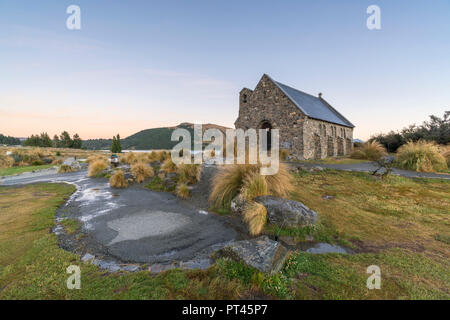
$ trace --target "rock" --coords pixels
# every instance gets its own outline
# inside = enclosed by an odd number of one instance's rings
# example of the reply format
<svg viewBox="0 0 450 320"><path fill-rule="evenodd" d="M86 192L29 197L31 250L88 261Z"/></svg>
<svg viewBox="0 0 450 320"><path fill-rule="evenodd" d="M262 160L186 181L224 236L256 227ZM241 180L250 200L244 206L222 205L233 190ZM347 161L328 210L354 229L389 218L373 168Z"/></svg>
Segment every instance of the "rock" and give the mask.
<svg viewBox="0 0 450 320"><path fill-rule="evenodd" d="M312 167L310 171L313 172L323 171L324 169L323 167L319 166L316 166Z"/></svg>
<svg viewBox="0 0 450 320"><path fill-rule="evenodd" d="M128 182L133 182L134 180L134 176L130 173L124 173L124 179Z"/></svg>
<svg viewBox="0 0 450 320"><path fill-rule="evenodd" d="M322 198L324 200L329 200L334 199L334 196L328 195L323 195Z"/></svg>
<svg viewBox="0 0 450 320"><path fill-rule="evenodd" d="M75 158L71 157L68 158L64 160L63 165L67 165L77 170L81 169L81 167L79 163Z"/></svg>
<svg viewBox="0 0 450 320"><path fill-rule="evenodd" d="M248 202L239 194L234 198L233 198L230 205L231 209L231 211L235 214L241 214L245 205Z"/></svg>
<svg viewBox="0 0 450 320"><path fill-rule="evenodd" d="M95 259L95 256L92 255L88 253L86 253L81 259L81 261L85 262L87 261L91 261Z"/></svg>
<svg viewBox="0 0 450 320"><path fill-rule="evenodd" d="M177 178L177 174L178 173L170 172L166 174L166 179L176 180Z"/></svg>
<svg viewBox="0 0 450 320"><path fill-rule="evenodd" d="M285 243L286 245L291 246L295 246L296 244L295 238L292 236L281 236L280 235L279 240Z"/></svg>
<svg viewBox="0 0 450 320"><path fill-rule="evenodd" d="M299 202L295 201L272 196L260 196L255 199L255 201L262 204L266 207L268 215L268 219L270 223L275 224L281 227L299 227L313 225L317 219L317 213Z"/></svg>
<svg viewBox="0 0 450 320"><path fill-rule="evenodd" d="M150 164L152 167L157 168L161 167L162 163L160 161L156 160L154 162L153 160Z"/></svg>
<svg viewBox="0 0 450 320"><path fill-rule="evenodd" d="M286 248L278 242L271 240L266 236L262 236L257 238L249 240L235 241L219 250L213 255L213 259L226 258L235 261L242 262L263 272L268 273L276 273L281 270L286 259L288 252Z"/></svg>

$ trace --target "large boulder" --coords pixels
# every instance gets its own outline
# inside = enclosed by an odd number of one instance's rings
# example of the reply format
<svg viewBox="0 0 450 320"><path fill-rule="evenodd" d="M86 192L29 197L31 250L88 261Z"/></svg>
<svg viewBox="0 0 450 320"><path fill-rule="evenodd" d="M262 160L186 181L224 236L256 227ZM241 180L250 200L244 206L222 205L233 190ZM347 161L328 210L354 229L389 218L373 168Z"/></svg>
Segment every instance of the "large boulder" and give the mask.
<svg viewBox="0 0 450 320"><path fill-rule="evenodd" d="M288 252L286 248L278 242L270 239L266 236L262 236L257 238L249 240L235 241L219 250L213 255L213 259L224 258L244 263L259 270L259 271L267 273L276 273L280 271L286 259Z"/></svg>
<svg viewBox="0 0 450 320"><path fill-rule="evenodd" d="M281 198L273 196L260 196L255 199L255 201L265 206L267 210L267 216L270 223L283 227L299 227L313 225L317 219L317 213L301 203L296 201Z"/></svg>
<svg viewBox="0 0 450 320"><path fill-rule="evenodd" d="M241 214L247 202L239 193L237 196L233 198L230 204L231 211L235 214Z"/></svg>

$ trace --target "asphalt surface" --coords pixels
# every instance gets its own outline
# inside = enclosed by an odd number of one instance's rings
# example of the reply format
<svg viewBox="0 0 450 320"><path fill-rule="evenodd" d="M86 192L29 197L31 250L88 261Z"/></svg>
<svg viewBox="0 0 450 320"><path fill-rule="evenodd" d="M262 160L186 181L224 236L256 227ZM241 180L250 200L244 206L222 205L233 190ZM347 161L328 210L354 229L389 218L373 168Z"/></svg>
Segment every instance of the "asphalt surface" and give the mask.
<svg viewBox="0 0 450 320"><path fill-rule="evenodd" d="M238 236L234 228L226 224L222 218L218 216L199 209L190 203L181 200L169 193L151 191L140 186L132 186L126 189L111 189L106 179L88 178L85 171L62 174L57 174L55 170L46 171L4 178L0 181L0 185L18 185L41 182L64 182L76 185L77 190L66 203L59 210L57 216L63 216L79 219L83 224L83 230L89 238L90 252L95 255L99 254L112 256L123 262L156 263L165 263L175 261L194 261L207 258L211 253Z"/></svg>
<svg viewBox="0 0 450 320"><path fill-rule="evenodd" d="M371 172L375 171L378 167L374 164L370 162L365 163L347 164L324 164L319 162L315 163L305 162L289 162L289 165L296 167L304 167L308 168L319 167L332 169L339 170L349 171L364 172ZM392 174L406 177L411 178L425 178L446 179L450 179L450 175L448 174L427 173L419 172L404 170L393 168L392 170ZM384 171L380 171L381 174Z"/></svg>

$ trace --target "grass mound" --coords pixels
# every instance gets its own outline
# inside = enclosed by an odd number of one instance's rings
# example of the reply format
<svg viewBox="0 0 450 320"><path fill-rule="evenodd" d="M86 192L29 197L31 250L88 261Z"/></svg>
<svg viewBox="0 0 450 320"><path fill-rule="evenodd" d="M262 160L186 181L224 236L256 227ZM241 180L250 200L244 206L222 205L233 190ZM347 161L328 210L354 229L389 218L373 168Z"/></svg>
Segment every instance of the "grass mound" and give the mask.
<svg viewBox="0 0 450 320"><path fill-rule="evenodd" d="M379 159L383 156L387 154L387 152L383 145L382 145L377 141L370 141L372 142L367 142L363 144L357 148L350 154L350 158L357 159L371 160L374 161Z"/></svg>
<svg viewBox="0 0 450 320"><path fill-rule="evenodd" d="M14 159L12 157L8 156L5 154L0 154L0 168L9 168L13 166L14 164Z"/></svg>
<svg viewBox="0 0 450 320"><path fill-rule="evenodd" d="M202 166L199 164L182 164L177 167L177 172L179 175L179 181L185 183L189 184L193 184L199 181L200 181L201 175Z"/></svg>
<svg viewBox="0 0 450 320"><path fill-rule="evenodd" d="M76 171L69 165L64 165L64 164L60 166L58 170L58 173L68 173Z"/></svg>
<svg viewBox="0 0 450 320"><path fill-rule="evenodd" d="M444 171L448 169L447 163L445 157L441 154L437 145L433 142L420 140L416 142L409 142L402 146L398 149L396 158L398 166L404 169L412 170L420 172L431 172Z"/></svg>
<svg viewBox="0 0 450 320"><path fill-rule="evenodd" d="M267 211L264 205L258 203L253 201L249 201L245 206L243 212L243 219L246 224L247 222L249 233L252 235L259 235L263 230L267 220Z"/></svg>
<svg viewBox="0 0 450 320"><path fill-rule="evenodd" d="M175 194L179 197L183 199L186 199L190 197L190 190L188 186L184 183L179 183L176 188L175 190Z"/></svg>
<svg viewBox="0 0 450 320"><path fill-rule="evenodd" d="M114 188L126 188L128 185L127 181L125 180L124 173L122 170L117 170L111 177L109 180L110 186Z"/></svg>
<svg viewBox="0 0 450 320"><path fill-rule="evenodd" d="M140 162L133 164L131 167L131 171L136 180L137 183L141 183L148 178L150 178L154 176L154 169L150 166L148 164L141 162Z"/></svg>
<svg viewBox="0 0 450 320"><path fill-rule="evenodd" d="M161 169L165 171L166 172L175 172L177 171L177 167L175 163L174 163L170 157L166 159L165 159L161 167Z"/></svg>
<svg viewBox="0 0 450 320"><path fill-rule="evenodd" d="M103 159L99 158L89 163L88 174L89 177L92 177L97 175L102 171L108 168L108 163L106 159Z"/></svg>
<svg viewBox="0 0 450 320"><path fill-rule="evenodd" d="M255 164L256 165L245 164L225 165L213 178L212 183L213 187L209 199L212 205L216 208L228 208L232 199L240 192L247 200L251 200L255 197L264 194L285 197L293 190L291 176L286 165L280 162L278 172L274 175L260 175L260 171L261 165Z"/></svg>

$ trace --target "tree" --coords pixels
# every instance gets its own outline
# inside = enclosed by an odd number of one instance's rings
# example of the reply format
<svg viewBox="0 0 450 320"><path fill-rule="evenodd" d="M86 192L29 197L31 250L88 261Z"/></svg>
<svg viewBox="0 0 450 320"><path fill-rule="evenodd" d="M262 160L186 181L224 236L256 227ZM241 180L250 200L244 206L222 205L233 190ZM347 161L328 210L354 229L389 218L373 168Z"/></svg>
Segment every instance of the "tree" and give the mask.
<svg viewBox="0 0 450 320"><path fill-rule="evenodd" d="M60 147L60 141L58 135L55 134L53 138L53 147L58 148Z"/></svg>
<svg viewBox="0 0 450 320"><path fill-rule="evenodd" d="M122 150L120 138L120 136L118 133L117 136L113 136L111 147L111 152L116 153L120 153Z"/></svg>
<svg viewBox="0 0 450 320"><path fill-rule="evenodd" d="M73 141L72 140L70 137L69 133L67 131L63 131L60 136L61 147L66 148L71 148L72 146Z"/></svg>
<svg viewBox="0 0 450 320"><path fill-rule="evenodd" d="M82 141L78 134L76 134L78 133L74 134L72 142L72 146L70 147L77 149L81 149L82 145Z"/></svg>

